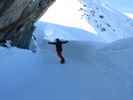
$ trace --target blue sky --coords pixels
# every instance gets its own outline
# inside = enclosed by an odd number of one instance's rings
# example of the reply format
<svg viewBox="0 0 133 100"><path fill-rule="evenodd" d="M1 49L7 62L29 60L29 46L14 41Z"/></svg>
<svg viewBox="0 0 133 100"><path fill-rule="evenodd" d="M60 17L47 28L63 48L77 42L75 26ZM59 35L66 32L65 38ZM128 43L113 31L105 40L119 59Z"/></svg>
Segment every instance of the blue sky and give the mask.
<svg viewBox="0 0 133 100"><path fill-rule="evenodd" d="M133 13L133 0L100 0L104 2L107 1L113 6L111 7L113 7L123 12L129 12Z"/></svg>

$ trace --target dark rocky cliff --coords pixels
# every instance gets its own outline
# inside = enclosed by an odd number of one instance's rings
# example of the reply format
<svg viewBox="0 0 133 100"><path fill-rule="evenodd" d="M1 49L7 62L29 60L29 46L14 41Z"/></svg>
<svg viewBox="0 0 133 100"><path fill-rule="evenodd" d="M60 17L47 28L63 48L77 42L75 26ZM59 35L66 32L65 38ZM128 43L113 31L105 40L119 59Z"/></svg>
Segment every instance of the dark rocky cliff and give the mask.
<svg viewBox="0 0 133 100"><path fill-rule="evenodd" d="M33 25L38 19L41 16L45 13L50 6L55 0L0 0L0 42L2 42L6 40L11 40L13 43L13 45L22 48L27 48L28 50L29 45L31 40L32 34L35 28Z"/></svg>

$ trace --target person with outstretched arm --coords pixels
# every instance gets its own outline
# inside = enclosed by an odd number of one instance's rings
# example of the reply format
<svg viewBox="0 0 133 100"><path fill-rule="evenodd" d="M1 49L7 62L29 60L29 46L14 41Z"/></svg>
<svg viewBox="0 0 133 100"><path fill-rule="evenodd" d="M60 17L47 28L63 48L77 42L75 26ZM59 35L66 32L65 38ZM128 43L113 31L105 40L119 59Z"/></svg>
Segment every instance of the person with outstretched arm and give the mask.
<svg viewBox="0 0 133 100"><path fill-rule="evenodd" d="M50 44L55 45L56 49L57 56L60 58L60 63L63 64L65 63L65 59L62 53L63 51L63 46L61 45L68 43L68 41L63 41L57 38L55 42L48 42L48 44Z"/></svg>

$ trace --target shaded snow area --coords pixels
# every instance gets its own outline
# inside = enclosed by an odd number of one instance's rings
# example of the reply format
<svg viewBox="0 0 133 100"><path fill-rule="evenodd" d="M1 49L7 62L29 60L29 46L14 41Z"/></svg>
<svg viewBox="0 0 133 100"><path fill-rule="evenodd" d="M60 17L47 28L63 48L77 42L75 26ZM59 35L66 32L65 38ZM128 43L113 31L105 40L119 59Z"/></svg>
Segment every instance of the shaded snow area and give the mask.
<svg viewBox="0 0 133 100"><path fill-rule="evenodd" d="M60 64L56 55L54 46L47 44L48 40L44 40L45 36L39 33L43 32L36 29L35 33L34 33L37 39L36 43L37 47L37 53L30 52L32 51L18 49L14 47L12 48L0 48L1 63L0 66L0 100L133 100L133 65L132 61L133 49L132 41L133 43L133 38L122 40L117 41L110 44L105 44L101 42L95 40L96 37L91 40L86 41L71 39L69 40L70 42L64 45L64 53L66 60L66 64Z"/></svg>

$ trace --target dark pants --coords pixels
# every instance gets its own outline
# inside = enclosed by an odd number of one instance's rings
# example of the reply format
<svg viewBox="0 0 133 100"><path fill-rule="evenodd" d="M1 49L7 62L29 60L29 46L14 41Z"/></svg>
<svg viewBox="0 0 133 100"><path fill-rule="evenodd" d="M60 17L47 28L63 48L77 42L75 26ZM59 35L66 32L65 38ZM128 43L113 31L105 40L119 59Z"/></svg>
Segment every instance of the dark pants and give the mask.
<svg viewBox="0 0 133 100"><path fill-rule="evenodd" d="M65 61L64 57L61 51L57 51L57 55L60 59L60 62L62 63L66 62Z"/></svg>

